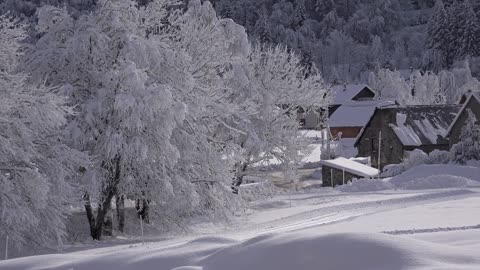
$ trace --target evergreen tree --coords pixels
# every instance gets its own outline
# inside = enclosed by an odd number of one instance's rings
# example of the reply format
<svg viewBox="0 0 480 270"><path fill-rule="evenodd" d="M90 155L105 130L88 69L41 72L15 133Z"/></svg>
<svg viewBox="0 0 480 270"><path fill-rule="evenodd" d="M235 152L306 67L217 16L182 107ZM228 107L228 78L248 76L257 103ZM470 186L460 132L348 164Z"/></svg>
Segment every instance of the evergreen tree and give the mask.
<svg viewBox="0 0 480 270"><path fill-rule="evenodd" d="M333 0L316 0L315 6L315 10L316 12L320 17L322 19L329 13L334 10L334 4Z"/></svg>
<svg viewBox="0 0 480 270"><path fill-rule="evenodd" d="M258 20L257 21L255 25L255 34L258 39L263 43L267 43L272 42L271 35L271 30L269 17L267 9L265 5L263 5L260 11Z"/></svg>
<svg viewBox="0 0 480 270"><path fill-rule="evenodd" d="M462 11L463 11L463 14L461 22L461 26L459 29L459 33L460 39L458 40L459 46L456 55L457 59L462 60L468 57L472 57L480 55L480 37L479 24L477 18L475 14L472 6L469 0L464 0Z"/></svg>
<svg viewBox="0 0 480 270"><path fill-rule="evenodd" d="M467 108L468 117L465 125L462 129L460 136L460 142L454 145L451 150L452 160L461 163L471 160L480 160L480 124L471 110Z"/></svg>
<svg viewBox="0 0 480 270"><path fill-rule="evenodd" d="M448 34L445 39L449 45L449 49L447 53L447 66L451 67L458 54L459 56L459 48L461 47L462 33L462 28L464 27L466 18L464 18L463 5L460 1L452 2L447 10L448 18Z"/></svg>
<svg viewBox="0 0 480 270"><path fill-rule="evenodd" d="M296 0L295 3L294 19L293 24L293 29L299 29L304 23L307 18L307 16L305 4L305 0Z"/></svg>
<svg viewBox="0 0 480 270"><path fill-rule="evenodd" d="M434 57L433 61L434 63L435 69L441 69L446 65L446 61L445 57L449 52L449 41L447 38L449 33L448 29L448 25L447 14L442 0L437 0L434 9L432 17L428 25L428 32L427 47L433 51Z"/></svg>

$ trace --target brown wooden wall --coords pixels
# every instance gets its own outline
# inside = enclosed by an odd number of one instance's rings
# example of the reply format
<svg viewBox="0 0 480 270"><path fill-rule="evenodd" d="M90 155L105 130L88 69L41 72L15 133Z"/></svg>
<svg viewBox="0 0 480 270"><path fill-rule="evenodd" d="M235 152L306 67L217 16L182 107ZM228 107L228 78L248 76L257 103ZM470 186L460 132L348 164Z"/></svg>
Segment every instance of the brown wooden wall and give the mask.
<svg viewBox="0 0 480 270"><path fill-rule="evenodd" d="M363 127L333 127L329 129L333 137L336 137L339 133L340 131L342 134L342 138L356 138L360 132L362 128Z"/></svg>

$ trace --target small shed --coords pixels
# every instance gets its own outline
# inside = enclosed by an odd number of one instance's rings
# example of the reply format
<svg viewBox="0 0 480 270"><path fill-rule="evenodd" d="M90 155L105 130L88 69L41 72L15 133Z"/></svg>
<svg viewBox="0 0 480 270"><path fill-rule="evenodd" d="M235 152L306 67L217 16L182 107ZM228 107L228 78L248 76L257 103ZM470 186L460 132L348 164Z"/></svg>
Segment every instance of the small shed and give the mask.
<svg viewBox="0 0 480 270"><path fill-rule="evenodd" d="M359 156L370 157L373 165L377 165L379 156L380 156L380 168L390 164L396 164L401 163L407 151L418 149L428 153L434 150L449 150L449 142L444 138L449 127L459 111L461 106L457 105L420 105L416 106L377 108L366 126L362 130L357 138L354 146L357 147Z"/></svg>
<svg viewBox="0 0 480 270"><path fill-rule="evenodd" d="M464 104L463 105L459 112L451 124L447 132L446 136L448 139L450 148L455 144L457 144L460 140L460 136L462 129L465 125L468 118L467 110L470 109L480 123L480 92L473 92L460 104Z"/></svg>
<svg viewBox="0 0 480 270"><path fill-rule="evenodd" d="M321 161L322 167L322 176L323 186L330 186L334 187L351 181L355 178L372 178L378 176L379 170L350 159L341 157L331 160L325 160Z"/></svg>

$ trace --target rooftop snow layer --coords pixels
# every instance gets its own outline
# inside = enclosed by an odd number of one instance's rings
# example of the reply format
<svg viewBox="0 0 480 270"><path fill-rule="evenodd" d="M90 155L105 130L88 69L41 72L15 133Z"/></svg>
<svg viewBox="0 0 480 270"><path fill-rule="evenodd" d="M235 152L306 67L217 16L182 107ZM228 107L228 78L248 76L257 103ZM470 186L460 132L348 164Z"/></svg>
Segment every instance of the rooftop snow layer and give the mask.
<svg viewBox="0 0 480 270"><path fill-rule="evenodd" d="M396 113L396 119L395 123L390 123L389 125L400 140L404 146L416 146L425 145L448 144L448 141L444 138L450 125L453 121L460 107L456 105L433 105L431 106L409 106L401 108L395 108L391 109Z"/></svg>
<svg viewBox="0 0 480 270"><path fill-rule="evenodd" d="M341 157L331 160L325 160L321 161L321 164L330 167L341 170L346 170L344 171L355 175L356 175L368 178L377 176L379 174L379 170L371 167L352 160Z"/></svg>
<svg viewBox="0 0 480 270"><path fill-rule="evenodd" d="M376 108L388 106L395 105L395 101L383 100L377 100L375 101L355 101L347 102L343 105L338 108L331 116L329 120L329 127L362 127L367 124L374 113Z"/></svg>
<svg viewBox="0 0 480 270"><path fill-rule="evenodd" d="M348 101L350 101L364 89L367 88L369 89L367 85L363 84L350 84L348 85L337 85L332 87L333 100L332 104L342 104Z"/></svg>

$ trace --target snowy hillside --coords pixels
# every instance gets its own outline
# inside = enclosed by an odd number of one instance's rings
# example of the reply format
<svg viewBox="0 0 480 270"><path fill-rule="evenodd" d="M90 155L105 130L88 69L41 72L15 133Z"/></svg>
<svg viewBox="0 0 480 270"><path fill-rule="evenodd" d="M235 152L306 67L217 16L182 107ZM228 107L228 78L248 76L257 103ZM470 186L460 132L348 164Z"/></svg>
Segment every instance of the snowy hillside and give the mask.
<svg viewBox="0 0 480 270"><path fill-rule="evenodd" d="M0 262L0 269L14 270L19 269L106 269L225 270L263 269L268 270L316 269L320 267L333 270L364 269L460 269L471 270L480 268L479 248L480 226L480 179L478 175L480 167L438 166L433 170L425 167L410 171L390 180L392 187L381 191L375 191L381 180L368 180L376 183L362 189L326 189L276 196L269 199L253 201L248 215L237 219L231 228L221 230L202 224L202 229L191 235L175 237L167 240L148 238L144 245L140 242L127 244L115 243L98 245L98 248L77 246L71 247L64 254L29 257ZM426 184L420 178L429 173L434 178L448 174L452 177L463 177L469 181L469 185L451 185L447 188L441 188L434 183L410 191L408 187L393 188L408 181ZM352 186L358 185L363 181L357 181Z"/></svg>

